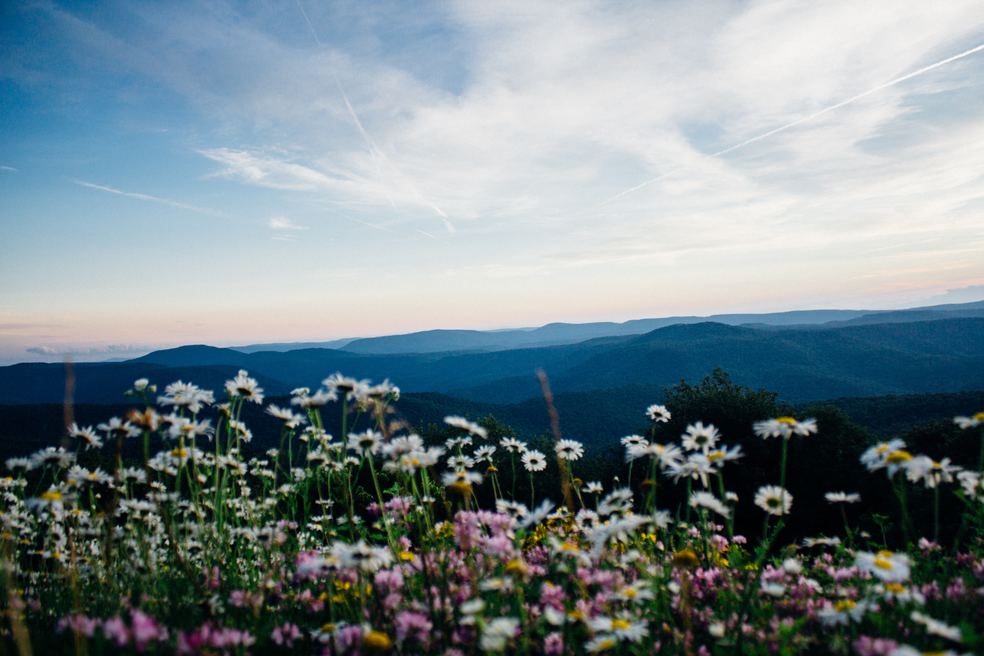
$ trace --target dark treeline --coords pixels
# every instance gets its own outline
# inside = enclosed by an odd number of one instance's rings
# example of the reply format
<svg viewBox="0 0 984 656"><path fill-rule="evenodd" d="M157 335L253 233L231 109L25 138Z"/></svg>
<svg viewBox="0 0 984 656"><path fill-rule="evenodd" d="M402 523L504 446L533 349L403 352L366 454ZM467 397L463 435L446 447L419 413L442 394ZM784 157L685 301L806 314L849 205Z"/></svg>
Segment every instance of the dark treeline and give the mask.
<svg viewBox="0 0 984 656"><path fill-rule="evenodd" d="M824 493L832 491L859 492L863 502L847 507L851 523L875 535L899 530L896 502L884 472L868 473L858 460L862 452L887 434L904 439L913 453L924 453L938 460L948 456L957 465L974 466L978 442L976 432L959 430L952 422L952 415L974 413L984 404L984 393L972 392L845 399L795 406L782 402L774 392L747 388L735 383L719 369L697 384L684 382L663 390L610 391L557 396L562 433L585 444L587 454L572 466L580 481L600 481L610 490L614 481L631 487L640 498L649 491L645 465L637 462L631 482L618 436L635 433L662 443L677 443L689 423L700 421L716 425L726 446L740 445L745 457L724 467L725 487L739 496L735 529L745 533L759 530L761 514L751 501L760 485L778 484L780 441L756 438L751 425L759 419L787 415L817 418L819 434L790 441L787 486L793 497L794 511L787 521L786 539L842 533L840 510L825 501ZM548 455L549 468L535 477L536 498L560 501L560 483L543 399L509 406L493 406L431 394L407 394L395 405L399 412L391 418L421 434L429 444L437 444L457 433L441 422L447 414L463 414L489 428L489 444L498 444L500 437L515 437ZM0 406L0 456L23 456L43 447L61 445L74 449L64 436L64 406L42 405ZM281 423L258 406L246 405L243 417L255 436L248 450L261 458L266 450L280 445ZM659 507L679 517L685 510L685 484L660 475L657 485ZM124 416L133 405L82 405L71 407L71 417L81 425L95 425L113 416ZM913 490L910 506L917 527L931 525L932 495L921 488ZM669 423L651 425L644 415L645 406L654 400L666 404L674 415ZM948 493L943 495L942 526L944 538L955 533L956 500ZM504 491L513 490L509 457L500 446L496 456ZM517 461L516 499L530 503L529 478ZM341 432L336 404L323 409L326 430L336 436ZM617 432L593 430L597 417L621 416ZM138 440L132 440L124 452L128 457L139 458ZM370 417L349 424L357 429L370 426ZM480 495L491 497L490 485L481 485L475 492ZM101 464L91 455L82 453L82 464ZM288 405L290 400L273 398L267 402ZM595 499L584 496L585 505L592 507Z"/></svg>

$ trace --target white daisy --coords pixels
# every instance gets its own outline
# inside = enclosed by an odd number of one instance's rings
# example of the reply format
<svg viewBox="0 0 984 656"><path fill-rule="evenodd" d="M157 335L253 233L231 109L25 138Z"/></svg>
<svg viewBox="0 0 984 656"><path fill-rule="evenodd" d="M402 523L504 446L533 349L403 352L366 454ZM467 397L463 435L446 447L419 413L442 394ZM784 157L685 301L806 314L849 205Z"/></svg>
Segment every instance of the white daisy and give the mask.
<svg viewBox="0 0 984 656"><path fill-rule="evenodd" d="M861 569L870 573L884 582L900 582L908 580L910 575L910 560L907 555L895 553L887 550L883 550L875 553L867 552L858 552L855 557L855 565Z"/></svg>
<svg viewBox="0 0 984 656"><path fill-rule="evenodd" d="M756 435L764 439L775 437L781 437L789 440L793 435L808 436L817 432L817 424L815 419L811 418L801 421L789 416L781 417L755 422L753 428Z"/></svg>
<svg viewBox="0 0 984 656"><path fill-rule="evenodd" d="M754 503L768 513L774 515L781 516L789 513L792 505L793 498L791 494L783 488L778 486L763 486L758 489L754 499Z"/></svg>
<svg viewBox="0 0 984 656"><path fill-rule="evenodd" d="M690 451L701 451L706 453L716 445L720 437L720 433L717 428L711 424L705 425L699 421L694 424L689 424L686 429L681 441L683 447Z"/></svg>
<svg viewBox="0 0 984 656"><path fill-rule="evenodd" d="M578 441L567 439L560 439L555 445L555 451L559 459L570 461L575 461L579 459L583 456L584 450L583 445Z"/></svg>
<svg viewBox="0 0 984 656"><path fill-rule="evenodd" d="M858 503L861 499L860 495L856 493L834 492L829 492L825 494L825 499L830 503Z"/></svg>
<svg viewBox="0 0 984 656"><path fill-rule="evenodd" d="M527 450L522 455L521 459L525 469L529 472L539 472L544 470L547 465L546 457L540 451L534 450Z"/></svg>
<svg viewBox="0 0 984 656"><path fill-rule="evenodd" d="M236 377L232 380L226 381L225 386L227 394L230 398L241 398L247 401L258 404L262 404L264 396L263 390L258 384L257 380L248 376L247 370L239 370Z"/></svg>
<svg viewBox="0 0 984 656"><path fill-rule="evenodd" d="M659 423L665 423L671 420L671 412L663 405L654 404L649 406L646 411L646 415L651 421Z"/></svg>
<svg viewBox="0 0 984 656"><path fill-rule="evenodd" d="M979 412L974 415L969 417L961 416L954 417L954 422L959 428L963 429L974 428L984 424L984 412Z"/></svg>
<svg viewBox="0 0 984 656"><path fill-rule="evenodd" d="M722 503L719 499L709 492L699 491L691 495L689 502L690 506L696 508L700 507L708 509L727 518L730 516L730 509Z"/></svg>
<svg viewBox="0 0 984 656"><path fill-rule="evenodd" d="M511 453L522 452L526 451L527 447L526 443L511 437L505 437L500 440L500 445L507 451Z"/></svg>

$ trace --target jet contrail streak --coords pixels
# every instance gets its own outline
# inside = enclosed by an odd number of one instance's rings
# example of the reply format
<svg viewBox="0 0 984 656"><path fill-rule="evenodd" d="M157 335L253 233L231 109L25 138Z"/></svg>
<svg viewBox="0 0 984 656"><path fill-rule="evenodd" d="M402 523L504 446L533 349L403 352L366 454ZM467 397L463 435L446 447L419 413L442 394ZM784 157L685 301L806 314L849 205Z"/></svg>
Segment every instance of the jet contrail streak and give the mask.
<svg viewBox="0 0 984 656"><path fill-rule="evenodd" d="M218 217L227 217L224 213L214 210L185 203L162 197L141 193L124 191L116 188L76 179L73 179L69 181L80 186L138 200L155 203L181 209Z"/></svg>
<svg viewBox="0 0 984 656"><path fill-rule="evenodd" d="M448 232L455 232L454 226L450 221L448 215L437 205L424 197L410 179L402 170L379 149L375 142L364 126L353 106L338 77L333 73L334 80L349 114L366 144L380 180L384 178L380 163L388 165L409 188L412 193L422 204L426 205L439 216ZM315 41L319 47L323 45L317 33L300 0L295 1ZM396 211L396 205L388 189L383 188L390 206Z"/></svg>
<svg viewBox="0 0 984 656"><path fill-rule="evenodd" d="M864 98L875 93L955 61L984 50L984 44L980 44L974 47L952 56L893 79L854 96L788 123L724 149L711 154L710 157L718 157L732 152L812 120ZM670 170L621 192L600 203L598 207L604 206L661 180L682 167L676 167Z"/></svg>

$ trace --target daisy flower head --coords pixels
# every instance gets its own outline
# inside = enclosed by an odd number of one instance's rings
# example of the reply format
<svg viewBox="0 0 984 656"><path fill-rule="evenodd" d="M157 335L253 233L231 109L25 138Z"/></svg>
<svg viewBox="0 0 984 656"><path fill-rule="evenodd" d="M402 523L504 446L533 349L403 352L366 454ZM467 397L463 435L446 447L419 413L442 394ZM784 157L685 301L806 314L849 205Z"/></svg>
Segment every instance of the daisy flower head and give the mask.
<svg viewBox="0 0 984 656"><path fill-rule="evenodd" d="M140 378L134 381L132 389L136 392L141 392L148 391L152 392L156 391L156 385L150 385L150 382L148 378Z"/></svg>
<svg viewBox="0 0 984 656"><path fill-rule="evenodd" d="M342 395L350 395L359 398L367 395L369 387L369 380L360 380L350 377L345 376L338 371L322 381L322 385L330 392Z"/></svg>
<svg viewBox="0 0 984 656"><path fill-rule="evenodd" d="M681 449L674 444L666 445L655 443L644 443L627 447L626 454L626 462L631 462L637 459L645 457L650 457L659 461L660 465L664 468L672 468L682 463L684 459L684 455Z"/></svg>
<svg viewBox="0 0 984 656"><path fill-rule="evenodd" d="M582 489L583 492L589 494L599 494L603 492L603 487L601 483L597 481L591 481L586 483Z"/></svg>
<svg viewBox="0 0 984 656"><path fill-rule="evenodd" d="M900 439L892 439L892 440L881 442L867 449L860 457L860 462L870 471L874 471L885 467L885 460L889 454L900 450L904 450L906 445L904 441Z"/></svg>
<svg viewBox="0 0 984 656"><path fill-rule="evenodd" d="M574 440L566 439L560 439L555 446L555 451L558 458L569 461L575 461L581 458L584 453L584 449L582 443Z"/></svg>
<svg viewBox="0 0 984 656"><path fill-rule="evenodd" d="M66 468L72 464L75 460L75 455L61 447L47 447L33 453L30 457L31 466L24 469L36 469L44 466L51 465L61 468ZM11 469L16 468L9 463L18 459L12 459L8 461L8 465Z"/></svg>
<svg viewBox="0 0 984 656"><path fill-rule="evenodd" d="M666 406L657 404L652 404L646 410L646 416L652 421L658 423L664 423L669 422L672 416Z"/></svg>
<svg viewBox="0 0 984 656"><path fill-rule="evenodd" d="M462 487L481 484L483 478L482 474L465 469L457 469L443 474L442 479L443 484L447 487Z"/></svg>
<svg viewBox="0 0 984 656"><path fill-rule="evenodd" d="M737 445L733 447L724 446L707 452L706 455L710 462L720 467L725 463L735 461L742 458L744 455L741 450L741 445Z"/></svg>
<svg viewBox="0 0 984 656"><path fill-rule="evenodd" d="M393 560L393 555L389 548L369 545L362 539L353 544L337 541L331 546L331 554L343 568L357 569L365 573L373 573L390 565Z"/></svg>
<svg viewBox="0 0 984 656"><path fill-rule="evenodd" d="M781 437L788 440L795 435L804 436L814 435L818 431L816 420L812 418L801 421L789 416L780 417L756 422L752 425L756 435L764 439L776 437Z"/></svg>
<svg viewBox="0 0 984 656"><path fill-rule="evenodd" d="M128 421L125 421L118 417L112 417L106 422L98 424L97 428L107 433L110 438L126 438L135 437L140 435L140 431Z"/></svg>
<svg viewBox="0 0 984 656"><path fill-rule="evenodd" d="M198 436L208 436L210 439L215 430L211 426L211 420L196 421L186 417L172 417L169 423L168 436L173 439L184 437L192 439Z"/></svg>
<svg viewBox="0 0 984 656"><path fill-rule="evenodd" d="M85 427L79 427L74 421L68 429L69 436L80 440L85 446L86 451L92 448L101 448L104 444L99 436L91 426Z"/></svg>
<svg viewBox="0 0 984 656"><path fill-rule="evenodd" d="M500 652L504 650L511 639L515 636L520 623L518 619L510 617L498 617L482 624L480 643L482 650L488 652Z"/></svg>
<svg viewBox="0 0 984 656"><path fill-rule="evenodd" d="M258 404L262 404L263 400L263 390L258 384L257 380L249 376L248 371L240 369L233 380L226 381L225 386L227 394L230 398L241 398L247 401Z"/></svg>
<svg viewBox="0 0 984 656"><path fill-rule="evenodd" d="M545 470L547 463L545 455L541 452L536 450L528 450L523 453L521 458L524 468L529 472L539 472Z"/></svg>
<svg viewBox="0 0 984 656"><path fill-rule="evenodd" d="M187 408L192 414L196 414L202 410L203 406L214 404L214 393L210 390L205 390L192 383L186 383L180 380L166 386L164 395L158 397L158 404L165 406L171 406L181 408Z"/></svg>
<svg viewBox="0 0 984 656"><path fill-rule="evenodd" d="M487 445L476 448L473 457L476 462L487 462L492 465L493 461L493 457L497 449L495 446Z"/></svg>
<svg viewBox="0 0 984 656"><path fill-rule="evenodd" d="M311 409L323 407L328 403L338 400L338 395L334 390L328 391L321 389L317 391L312 395L308 387L292 389L291 396L291 404L301 407L303 409Z"/></svg>
<svg viewBox="0 0 984 656"><path fill-rule="evenodd" d="M509 453L521 453L526 451L527 447L526 443L512 437L502 437L499 444Z"/></svg>
<svg viewBox="0 0 984 656"><path fill-rule="evenodd" d="M705 425L699 421L694 424L689 424L686 429L681 441L682 445L686 450L707 452L715 446L721 436L717 428L711 424Z"/></svg>
<svg viewBox="0 0 984 656"><path fill-rule="evenodd" d="M730 516L730 509L711 493L704 491L700 491L692 494L689 501L689 505L694 508L704 508L712 511L726 518Z"/></svg>
<svg viewBox="0 0 984 656"><path fill-rule="evenodd" d="M362 454L376 454L381 450L383 436L376 431L370 429L360 433L348 434L348 441L347 445L349 449Z"/></svg>
<svg viewBox="0 0 984 656"><path fill-rule="evenodd" d="M869 607L867 602L860 602L849 599L842 599L832 603L828 602L821 609L817 611L817 616L824 625L828 626L847 625L852 622L860 622Z"/></svg>
<svg viewBox="0 0 984 656"><path fill-rule="evenodd" d="M884 582L902 582L908 580L910 575L910 560L907 555L896 553L886 550L882 550L875 553L867 552L857 552L855 559L855 565L860 569L868 572Z"/></svg>
<svg viewBox="0 0 984 656"><path fill-rule="evenodd" d="M588 623L593 632L597 634L609 634L617 639L632 642L638 642L648 634L648 630L643 622L636 622L624 617L617 617L611 618L602 616L588 621Z"/></svg>
<svg viewBox="0 0 984 656"><path fill-rule="evenodd" d="M964 429L975 428L984 424L984 411L976 413L972 416L960 416L954 417L953 421L959 428Z"/></svg>
<svg viewBox="0 0 984 656"><path fill-rule="evenodd" d="M707 488L709 485L709 479L711 475L715 473L714 466L706 456L701 453L691 453L686 460L681 463L672 465L667 468L670 476L676 481L687 478L701 481L703 487Z"/></svg>
<svg viewBox="0 0 984 656"><path fill-rule="evenodd" d="M861 499L860 495L856 493L836 492L829 492L825 494L825 499L830 503L858 503Z"/></svg>
<svg viewBox="0 0 984 656"><path fill-rule="evenodd" d="M768 513L773 515L780 516L785 515L789 513L792 505L793 497L788 491L781 487L777 486L763 486L758 489L755 496L754 503Z"/></svg>
<svg viewBox="0 0 984 656"><path fill-rule="evenodd" d="M964 493L971 499L975 499L984 503L984 479L977 472L963 471L956 474Z"/></svg>
<svg viewBox="0 0 984 656"><path fill-rule="evenodd" d="M283 408L277 405L271 404L266 409L267 414L281 420L284 424L284 427L288 429L295 429L306 422L306 418L302 415L296 414L288 408Z"/></svg>
<svg viewBox="0 0 984 656"><path fill-rule="evenodd" d="M627 448L634 446L648 444L648 440L642 436L635 434L631 434L633 435L628 435L621 438L620 441L623 446Z"/></svg>
<svg viewBox="0 0 984 656"><path fill-rule="evenodd" d="M460 416L448 416L444 418L444 423L448 425L465 431L472 435L483 439L487 439L488 435L487 429Z"/></svg>
<svg viewBox="0 0 984 656"><path fill-rule="evenodd" d="M952 626L931 617L918 611L912 611L910 618L914 621L923 625L928 634L938 636L957 643L962 642L962 633L959 627Z"/></svg>
<svg viewBox="0 0 984 656"><path fill-rule="evenodd" d="M369 387L367 392L370 397L380 399L389 399L395 401L399 400L401 391L399 387L389 381L390 380L385 378L383 382Z"/></svg>
<svg viewBox="0 0 984 656"><path fill-rule="evenodd" d="M904 467L908 480L914 483L923 482L925 487L931 489L936 487L941 483L950 483L954 481L954 476L960 472L961 468L951 464L950 458L945 458L940 461L936 461L925 455L915 457L907 462Z"/></svg>

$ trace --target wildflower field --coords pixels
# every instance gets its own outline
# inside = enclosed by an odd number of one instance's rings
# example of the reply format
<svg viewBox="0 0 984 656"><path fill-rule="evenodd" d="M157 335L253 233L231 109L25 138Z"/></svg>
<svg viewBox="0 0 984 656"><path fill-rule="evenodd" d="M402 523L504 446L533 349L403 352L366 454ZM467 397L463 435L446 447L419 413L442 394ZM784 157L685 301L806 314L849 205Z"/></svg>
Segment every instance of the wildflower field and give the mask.
<svg viewBox="0 0 984 656"><path fill-rule="evenodd" d="M984 412L954 420L981 444L976 463L909 453L901 440L887 440L851 455L889 492L895 503L877 511L893 519L889 530L867 531L854 524L854 510L868 503L853 490L811 489L843 517L842 531L790 540L785 529L799 505L787 486L787 472L801 442L825 439L821 421L767 416L747 427L748 434L778 454L778 466L752 497L728 491L748 459L733 437L704 422L688 423L683 434L668 434L673 405L639 408L649 430L622 438L624 464L613 480L581 480L588 460L583 443L562 437L555 421L550 447L491 435L487 427L456 415L444 419L450 436L439 442L416 435L399 417L397 387L332 375L316 390L296 389L289 405L266 405L257 382L244 371L226 384L223 399L190 383L175 382L161 389L142 378L129 390L133 411L92 427L71 425L70 444L7 460L2 492L0 551L4 653L356 654L605 653L622 654L984 654ZM256 450L243 410L255 404L281 423L276 449ZM930 522L909 513L915 495L930 502ZM738 511L755 513L755 526L735 526ZM941 530L940 506L949 509L954 530Z"/></svg>

